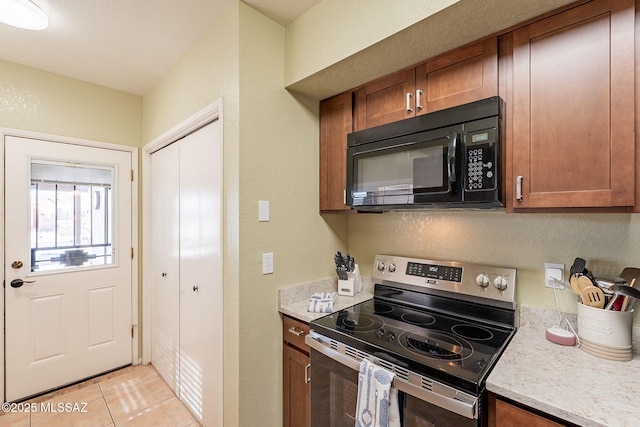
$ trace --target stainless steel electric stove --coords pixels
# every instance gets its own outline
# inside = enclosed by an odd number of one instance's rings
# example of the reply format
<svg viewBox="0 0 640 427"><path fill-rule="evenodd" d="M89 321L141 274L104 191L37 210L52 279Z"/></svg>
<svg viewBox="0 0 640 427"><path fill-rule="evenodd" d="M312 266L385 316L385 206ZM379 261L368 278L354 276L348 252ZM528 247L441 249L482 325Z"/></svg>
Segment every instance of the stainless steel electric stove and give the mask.
<svg viewBox="0 0 640 427"><path fill-rule="evenodd" d="M516 330L515 289L516 269L447 261L436 261L384 255L379 255L375 258L372 276L375 286L373 299L321 318L311 323L311 334L305 339L311 348L312 420L317 419L313 426L351 425L351 409L355 410L354 389L357 385L357 370L362 359L366 358L396 373L394 384L400 392L402 426L417 426L426 421L435 426L486 426L486 378ZM336 396L340 396L340 405L335 403Z"/></svg>

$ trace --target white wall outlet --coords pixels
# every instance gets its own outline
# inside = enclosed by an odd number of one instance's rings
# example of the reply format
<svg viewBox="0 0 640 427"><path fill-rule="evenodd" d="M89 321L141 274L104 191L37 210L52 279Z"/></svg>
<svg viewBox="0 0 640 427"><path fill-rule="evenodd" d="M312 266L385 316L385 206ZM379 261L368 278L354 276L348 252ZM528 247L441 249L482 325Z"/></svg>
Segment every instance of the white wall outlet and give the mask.
<svg viewBox="0 0 640 427"><path fill-rule="evenodd" d="M564 264L549 263L545 263L545 286L549 288L564 289Z"/></svg>
<svg viewBox="0 0 640 427"><path fill-rule="evenodd" d="M262 275L271 274L274 272L274 262L273 253L265 253L261 256L263 257L262 270Z"/></svg>
<svg viewBox="0 0 640 427"><path fill-rule="evenodd" d="M269 222L270 220L270 202L268 201L259 201L259 207L258 205L259 211L259 222Z"/></svg>

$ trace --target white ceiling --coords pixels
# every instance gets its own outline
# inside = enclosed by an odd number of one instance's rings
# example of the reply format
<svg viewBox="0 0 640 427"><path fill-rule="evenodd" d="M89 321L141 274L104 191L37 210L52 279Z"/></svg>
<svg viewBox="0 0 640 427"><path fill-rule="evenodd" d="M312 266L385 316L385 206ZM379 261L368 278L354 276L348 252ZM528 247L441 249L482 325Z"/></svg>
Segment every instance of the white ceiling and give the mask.
<svg viewBox="0 0 640 427"><path fill-rule="evenodd" d="M142 95L199 39L204 35L236 0L31 0L46 12L49 18L49 27L41 32L18 29L0 23L0 59L25 65L135 94ZM243 0L248 4L283 25L287 25L321 0Z"/></svg>

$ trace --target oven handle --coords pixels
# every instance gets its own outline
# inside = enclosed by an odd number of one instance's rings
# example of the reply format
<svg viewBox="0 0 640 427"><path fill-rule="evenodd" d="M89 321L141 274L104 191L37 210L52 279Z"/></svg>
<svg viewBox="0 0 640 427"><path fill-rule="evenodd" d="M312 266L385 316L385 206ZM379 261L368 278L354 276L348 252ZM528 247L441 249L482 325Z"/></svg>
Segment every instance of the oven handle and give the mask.
<svg viewBox="0 0 640 427"><path fill-rule="evenodd" d="M470 395L454 390L454 396L445 396L426 389L400 378L396 375L393 380L392 385L399 390L417 398L467 418L472 419L478 419L478 399ZM312 331L305 338L305 343L313 349L334 360L356 371L360 370L360 362L348 356L344 355L323 343L322 336ZM365 353L359 352L366 355L370 361L372 357Z"/></svg>

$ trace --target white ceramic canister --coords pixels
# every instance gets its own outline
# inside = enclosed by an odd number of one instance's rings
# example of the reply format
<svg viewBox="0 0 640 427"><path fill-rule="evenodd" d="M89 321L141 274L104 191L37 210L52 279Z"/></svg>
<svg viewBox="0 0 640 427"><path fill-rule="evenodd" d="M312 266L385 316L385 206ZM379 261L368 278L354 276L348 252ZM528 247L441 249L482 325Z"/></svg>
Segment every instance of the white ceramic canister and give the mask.
<svg viewBox="0 0 640 427"><path fill-rule="evenodd" d="M612 347L617 347L630 348L632 345L632 333L633 311L617 311L591 307L578 302L577 308L578 336L591 342Z"/></svg>

